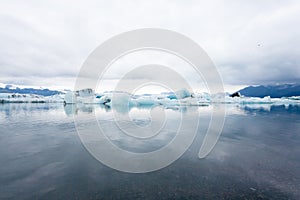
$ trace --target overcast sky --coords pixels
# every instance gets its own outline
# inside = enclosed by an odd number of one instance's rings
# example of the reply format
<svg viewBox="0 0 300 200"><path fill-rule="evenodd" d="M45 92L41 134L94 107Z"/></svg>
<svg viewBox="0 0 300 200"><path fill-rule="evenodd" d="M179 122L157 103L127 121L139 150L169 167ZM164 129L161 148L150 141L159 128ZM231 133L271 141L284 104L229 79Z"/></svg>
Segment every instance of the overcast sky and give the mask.
<svg viewBox="0 0 300 200"><path fill-rule="evenodd" d="M180 0L160 1L123 0L117 1L41 1L8 1L1 1L0 12L0 70L0 82L24 85L59 87L71 88L83 62L94 49L103 42L113 36L129 30L148 27L169 29L184 34L201 45L215 63L226 85L240 86L245 85L288 83L300 82L300 1L275 0L265 1L184 1Z"/></svg>

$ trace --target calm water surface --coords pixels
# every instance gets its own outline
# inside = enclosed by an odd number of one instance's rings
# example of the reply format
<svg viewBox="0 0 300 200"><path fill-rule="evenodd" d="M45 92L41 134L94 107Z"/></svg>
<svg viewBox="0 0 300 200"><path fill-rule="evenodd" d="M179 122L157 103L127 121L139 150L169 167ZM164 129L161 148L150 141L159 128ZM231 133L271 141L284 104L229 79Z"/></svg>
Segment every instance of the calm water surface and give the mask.
<svg viewBox="0 0 300 200"><path fill-rule="evenodd" d="M194 107L165 110L171 121L166 124L168 131L158 135L146 142L133 139L120 133L117 129L112 126L114 119L110 108L98 106L64 106L60 104L0 104L0 199L300 199L300 106L263 106L256 105L248 106L227 106L227 114L224 128L221 137L212 152L204 159L198 159L198 152L209 123L211 107ZM91 156L81 143L74 124L74 115L81 116L84 123L88 124L90 117L96 117L107 131L109 139L116 145L129 151L140 152L146 152L161 148L169 142L174 136L180 115L188 116L199 111L199 128L196 139L182 157L169 166L158 171L142 174L134 174L119 172L102 164ZM147 126L151 121L148 108L131 108L130 113L130 119L139 126ZM116 111L122 114L128 114L126 110L116 107Z"/></svg>

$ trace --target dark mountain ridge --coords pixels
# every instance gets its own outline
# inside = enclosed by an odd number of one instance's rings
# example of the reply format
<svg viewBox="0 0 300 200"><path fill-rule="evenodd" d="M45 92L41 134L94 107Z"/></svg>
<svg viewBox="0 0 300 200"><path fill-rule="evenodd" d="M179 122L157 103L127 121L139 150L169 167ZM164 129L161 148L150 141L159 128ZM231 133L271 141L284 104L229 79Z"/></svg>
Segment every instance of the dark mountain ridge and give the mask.
<svg viewBox="0 0 300 200"><path fill-rule="evenodd" d="M247 97L262 97L269 96L272 98L290 97L293 96L300 96L300 84L284 84L280 85L272 85L262 86L264 85L256 86L249 86L245 88L238 91L241 95L243 95Z"/></svg>

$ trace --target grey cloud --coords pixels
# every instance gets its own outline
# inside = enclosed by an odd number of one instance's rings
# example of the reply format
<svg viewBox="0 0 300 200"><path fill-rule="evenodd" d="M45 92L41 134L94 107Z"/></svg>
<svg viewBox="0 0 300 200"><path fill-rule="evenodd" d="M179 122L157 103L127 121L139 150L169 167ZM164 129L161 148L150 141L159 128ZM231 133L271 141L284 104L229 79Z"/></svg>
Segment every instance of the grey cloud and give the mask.
<svg viewBox="0 0 300 200"><path fill-rule="evenodd" d="M251 1L247 2L227 1L211 1L207 2L191 1L143 1L126 0L122 1L94 1L74 2L62 1L58 2L48 1L39 2L33 1L5 1L1 3L0 14L0 47L0 82L17 82L21 84L33 84L37 85L50 82L52 77L60 77L56 80L62 80L66 77L76 77L82 64L92 50L104 41L114 35L137 28L152 27L170 29L186 35L200 44L215 62L226 84L264 84L290 82L299 82L300 76L300 37L300 1ZM59 86L67 83L63 81L56 81ZM41 83L41 78L50 80ZM70 81L67 85L73 85Z"/></svg>

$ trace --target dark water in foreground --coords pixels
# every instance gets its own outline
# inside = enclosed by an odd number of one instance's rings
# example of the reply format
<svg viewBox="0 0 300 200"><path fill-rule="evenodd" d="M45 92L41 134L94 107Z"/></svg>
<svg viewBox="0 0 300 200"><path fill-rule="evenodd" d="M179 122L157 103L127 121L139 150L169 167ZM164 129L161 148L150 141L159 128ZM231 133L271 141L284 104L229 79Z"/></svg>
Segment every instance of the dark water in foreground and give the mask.
<svg viewBox="0 0 300 200"><path fill-rule="evenodd" d="M143 174L134 174L119 172L102 164L91 156L81 143L74 124L73 114L80 116L87 121L96 114L97 118L108 124L107 129L113 121L111 114L111 109L98 106L92 107L85 106L78 108L68 107L58 104L0 104L0 199L300 199L300 106L259 106L245 107L227 106L227 114L224 128L221 137L212 152L204 159L198 159L198 152L210 118L210 107L200 107L184 108L177 110L165 110L175 118L179 113L185 116L196 111L200 111L200 124L196 139L182 157L167 167L157 171ZM172 131L165 137L158 137L149 144L129 141L112 128L109 137L120 147L137 152L159 148L172 138ZM148 123L149 119L147 108L132 110L131 119L141 126ZM125 112L120 109L120 113Z"/></svg>

